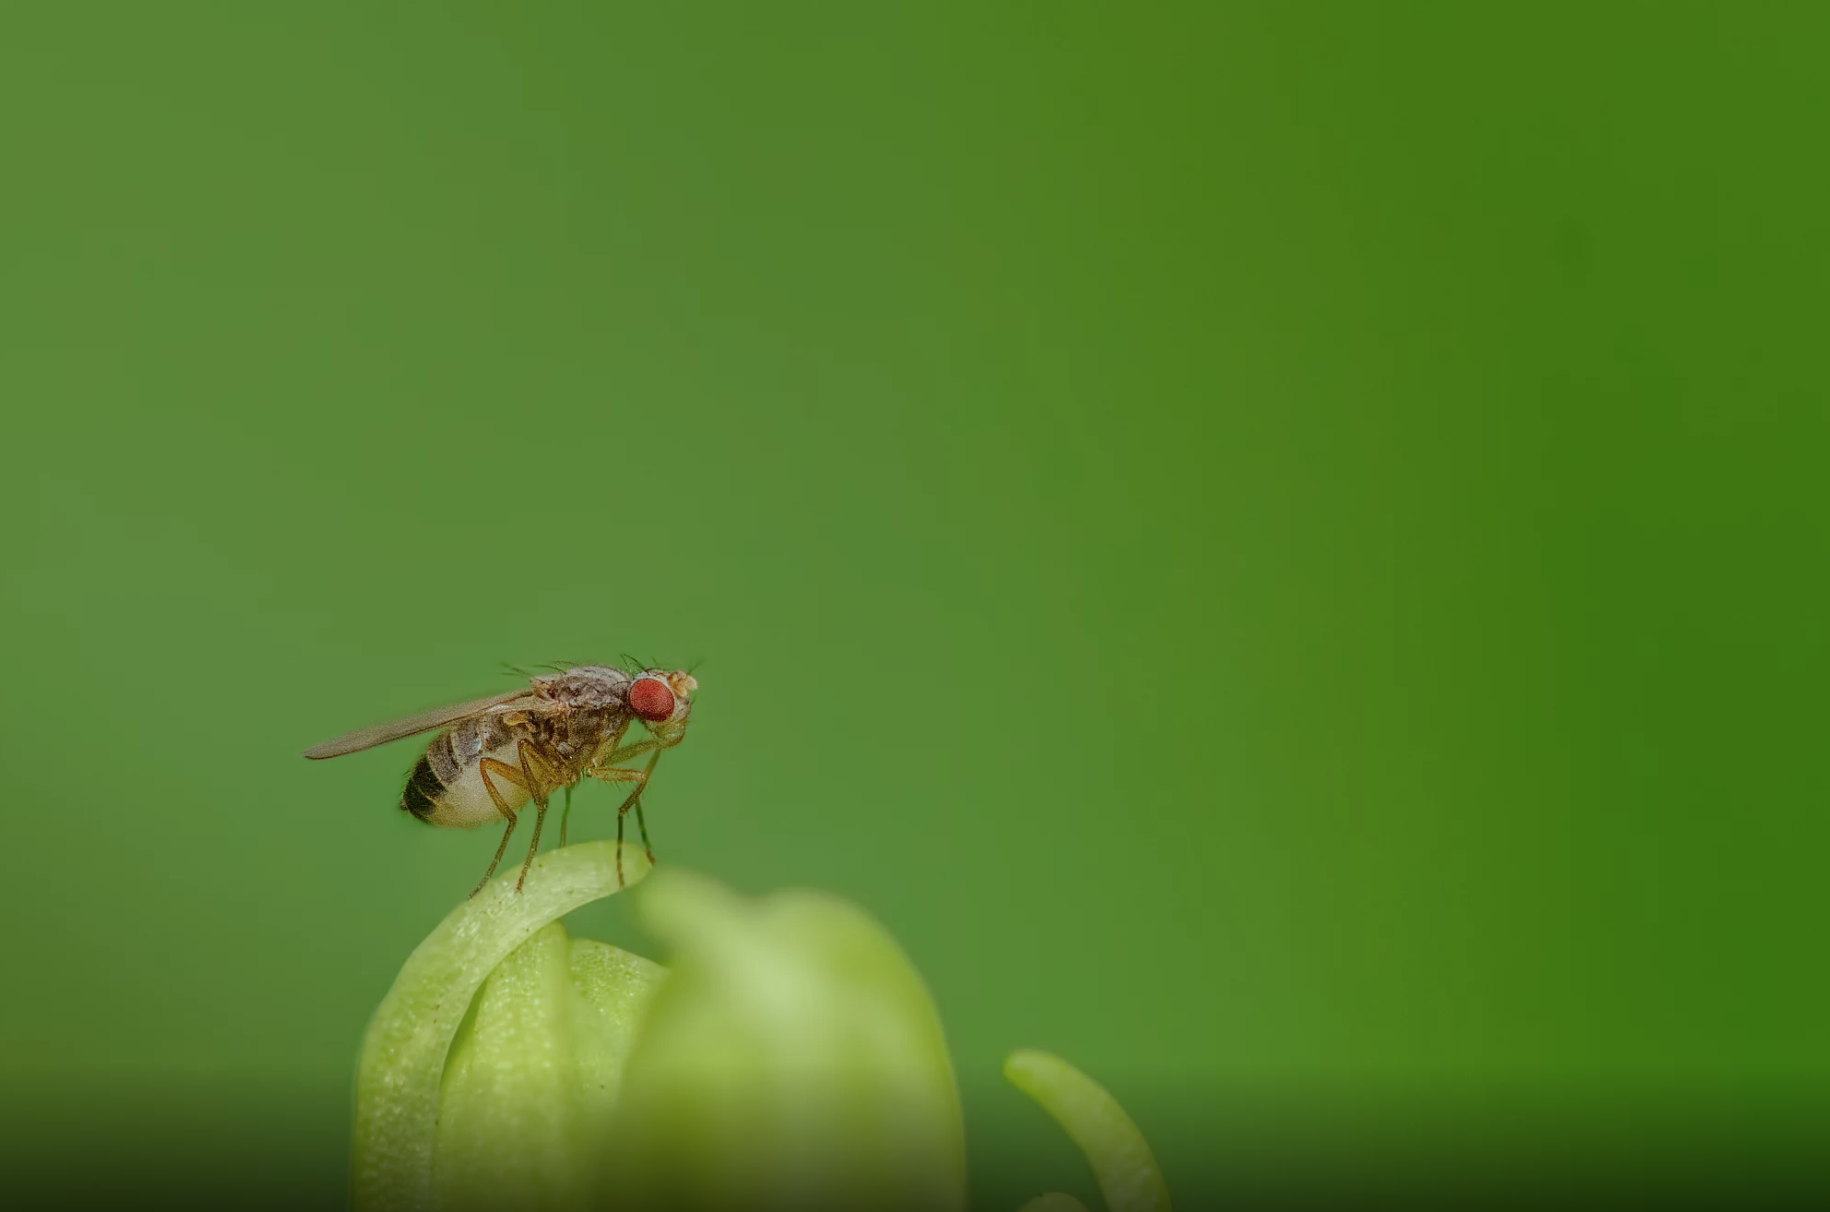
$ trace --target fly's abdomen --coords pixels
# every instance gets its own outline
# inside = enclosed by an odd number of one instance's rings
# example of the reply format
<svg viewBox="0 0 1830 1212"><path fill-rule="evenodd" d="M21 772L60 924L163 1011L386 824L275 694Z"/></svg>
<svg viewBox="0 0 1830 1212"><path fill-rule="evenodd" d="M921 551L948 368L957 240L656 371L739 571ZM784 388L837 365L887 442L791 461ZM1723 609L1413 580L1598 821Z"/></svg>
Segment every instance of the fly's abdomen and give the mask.
<svg viewBox="0 0 1830 1212"><path fill-rule="evenodd" d="M443 783L434 772L427 756L422 755L410 774L399 806L421 820L431 822L437 810L437 804L444 791Z"/></svg>
<svg viewBox="0 0 1830 1212"><path fill-rule="evenodd" d="M411 772L402 794L401 807L423 821L440 827L469 828L504 819L503 808L513 814L531 798L528 789L502 772L501 765L519 774L518 739L494 720L466 721L435 737ZM500 765L492 769L484 764L485 757Z"/></svg>

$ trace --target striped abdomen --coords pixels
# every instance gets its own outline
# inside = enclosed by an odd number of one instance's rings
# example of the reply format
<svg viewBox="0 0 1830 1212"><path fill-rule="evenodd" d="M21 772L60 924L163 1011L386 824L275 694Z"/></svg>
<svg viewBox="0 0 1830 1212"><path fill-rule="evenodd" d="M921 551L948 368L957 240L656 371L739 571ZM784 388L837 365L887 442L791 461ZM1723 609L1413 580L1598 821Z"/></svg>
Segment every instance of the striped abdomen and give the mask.
<svg viewBox="0 0 1830 1212"><path fill-rule="evenodd" d="M400 806L425 822L444 827L469 828L504 819L487 786L481 760L487 756L519 772L518 736L495 715L464 720L435 736L409 776ZM528 791L495 771L487 776L504 805L512 812L524 805L530 798Z"/></svg>

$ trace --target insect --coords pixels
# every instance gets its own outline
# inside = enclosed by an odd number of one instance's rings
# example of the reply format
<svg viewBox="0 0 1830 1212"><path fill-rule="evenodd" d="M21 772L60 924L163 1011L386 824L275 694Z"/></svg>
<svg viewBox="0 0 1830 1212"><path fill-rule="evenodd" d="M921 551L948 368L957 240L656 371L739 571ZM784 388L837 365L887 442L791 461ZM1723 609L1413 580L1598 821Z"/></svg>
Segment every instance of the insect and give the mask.
<svg viewBox="0 0 1830 1212"><path fill-rule="evenodd" d="M616 875L621 887L624 817L633 806L646 855L653 861L641 800L661 752L683 740L698 682L689 672L579 665L548 676L534 676L528 688L441 708L351 732L305 751L308 760L341 756L440 728L410 773L399 806L424 822L443 827L473 828L501 818L508 821L497 851L472 897L485 886L501 860L522 810L531 799L537 809L533 835L516 889L520 891L537 850L550 795L557 789L567 793L559 844L565 845L573 788L584 778L635 786L617 810ZM624 744L624 736L638 719L650 736ZM630 769L619 764L649 753L645 768Z"/></svg>

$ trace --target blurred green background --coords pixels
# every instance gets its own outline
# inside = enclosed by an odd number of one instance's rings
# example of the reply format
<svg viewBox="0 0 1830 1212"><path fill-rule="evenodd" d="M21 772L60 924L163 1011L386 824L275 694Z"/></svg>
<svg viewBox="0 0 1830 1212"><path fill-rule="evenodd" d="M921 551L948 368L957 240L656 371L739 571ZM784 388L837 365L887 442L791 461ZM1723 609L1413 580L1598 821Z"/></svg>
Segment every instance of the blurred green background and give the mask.
<svg viewBox="0 0 1830 1212"><path fill-rule="evenodd" d="M860 900L901 939L935 991L959 1067L987 1207L1053 1184L1094 1197L1067 1142L995 1074L1011 1046L1052 1048L1108 1084L1154 1140L1172 1190L1283 1167L1404 1177L1495 1150L1706 1139L1727 1158L1789 1140L1830 1090L1824 853L1827 181L1823 145L1830 7L1802 4L214 4L179 2L0 9L0 386L7 541L0 579L10 860L0 1052L15 1176L128 1157L158 1182L207 1187L230 1155L327 1202L340 1198L353 1056L367 1017L409 950L476 880L497 836L428 830L394 808L414 743L308 765L298 750L352 726L513 685L502 662L703 658L696 722L647 800L660 858L754 891L813 884ZM576 914L575 931L645 948L625 904ZM607 837L614 793L585 789L574 830Z"/></svg>

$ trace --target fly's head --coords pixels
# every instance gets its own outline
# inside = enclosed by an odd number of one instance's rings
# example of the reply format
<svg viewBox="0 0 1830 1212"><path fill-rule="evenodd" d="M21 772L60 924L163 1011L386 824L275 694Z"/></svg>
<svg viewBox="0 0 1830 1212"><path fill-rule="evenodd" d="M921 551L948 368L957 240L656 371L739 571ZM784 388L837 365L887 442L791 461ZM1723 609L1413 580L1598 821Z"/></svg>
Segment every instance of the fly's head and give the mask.
<svg viewBox="0 0 1830 1212"><path fill-rule="evenodd" d="M627 696L630 709L658 739L670 745L677 743L683 736L691 709L691 694L699 687L696 680L689 672L646 669L630 683Z"/></svg>

